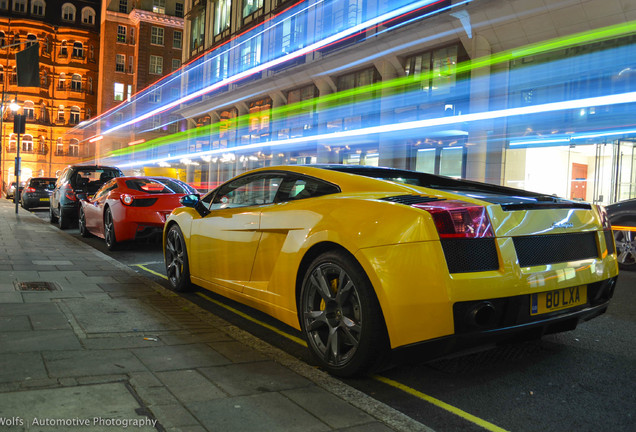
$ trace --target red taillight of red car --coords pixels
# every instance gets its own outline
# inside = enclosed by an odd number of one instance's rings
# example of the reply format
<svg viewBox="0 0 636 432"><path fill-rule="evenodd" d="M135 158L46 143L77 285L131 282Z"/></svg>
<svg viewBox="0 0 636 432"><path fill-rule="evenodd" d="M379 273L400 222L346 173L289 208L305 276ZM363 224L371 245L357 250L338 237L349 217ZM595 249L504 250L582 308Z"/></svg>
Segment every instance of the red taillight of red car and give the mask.
<svg viewBox="0 0 636 432"><path fill-rule="evenodd" d="M63 186L62 188L62 192L66 198L72 201L76 201L77 199L76 195L72 188L72 186L67 184L68 185Z"/></svg>
<svg viewBox="0 0 636 432"><path fill-rule="evenodd" d="M425 204L415 204L412 206L427 211L432 216L440 238L475 238L494 237L494 231L484 206L480 206L461 201L451 200Z"/></svg>
<svg viewBox="0 0 636 432"><path fill-rule="evenodd" d="M128 206L132 205L133 201L134 201L134 197L128 194L122 194L120 197L121 202L125 205Z"/></svg>
<svg viewBox="0 0 636 432"><path fill-rule="evenodd" d="M28 187L24 189L24 192L28 193L32 193L36 191L36 189L32 187Z"/></svg>

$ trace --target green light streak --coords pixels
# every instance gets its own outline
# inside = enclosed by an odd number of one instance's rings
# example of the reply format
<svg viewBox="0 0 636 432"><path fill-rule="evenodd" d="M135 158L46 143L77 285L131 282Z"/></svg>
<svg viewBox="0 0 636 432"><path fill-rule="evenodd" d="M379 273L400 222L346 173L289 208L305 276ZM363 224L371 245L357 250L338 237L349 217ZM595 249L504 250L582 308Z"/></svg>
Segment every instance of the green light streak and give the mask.
<svg viewBox="0 0 636 432"><path fill-rule="evenodd" d="M636 34L636 20L625 23L579 33L504 51L496 54L456 64L455 70L456 74L466 73L476 69L487 67L525 57L549 52L570 47ZM291 117L313 110L314 106L319 105L321 109L329 109L347 105L353 97L359 102L374 98L376 93L383 91L394 90L425 80L432 79L434 72L430 71L422 74L401 77L387 81L376 83L353 89L342 91L271 109L271 118ZM218 134L223 123L232 125L232 129L236 130L247 126L250 119L259 114L251 113L197 128L153 139L144 143L110 152L103 158L123 156L136 152L148 150L186 139L208 138L214 134ZM228 152L233 148L228 147Z"/></svg>

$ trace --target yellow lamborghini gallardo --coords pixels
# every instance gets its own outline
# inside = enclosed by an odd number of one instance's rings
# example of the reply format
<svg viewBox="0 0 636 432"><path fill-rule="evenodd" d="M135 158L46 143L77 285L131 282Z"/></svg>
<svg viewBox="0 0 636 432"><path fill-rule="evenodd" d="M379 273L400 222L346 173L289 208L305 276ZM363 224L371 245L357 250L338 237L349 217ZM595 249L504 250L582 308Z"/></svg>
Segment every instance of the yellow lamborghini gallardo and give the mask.
<svg viewBox="0 0 636 432"><path fill-rule="evenodd" d="M200 199L195 195L185 196L165 224L163 244L167 275L174 290L184 291L193 283L265 312L302 331L317 362L332 374L346 376L378 368L391 358L418 350L418 358L429 358L476 345L512 338L539 337L544 334L574 329L578 323L604 313L614 290L618 271L614 240L605 211L599 206L509 188L398 169L336 165L270 167L254 170L228 181Z"/></svg>

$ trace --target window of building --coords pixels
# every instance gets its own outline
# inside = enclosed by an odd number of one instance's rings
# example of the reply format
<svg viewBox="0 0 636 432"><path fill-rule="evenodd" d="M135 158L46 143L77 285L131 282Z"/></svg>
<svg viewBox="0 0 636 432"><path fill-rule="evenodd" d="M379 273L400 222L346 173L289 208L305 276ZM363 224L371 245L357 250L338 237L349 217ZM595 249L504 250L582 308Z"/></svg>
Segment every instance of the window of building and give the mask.
<svg viewBox="0 0 636 432"><path fill-rule="evenodd" d="M263 8L263 0L243 0L243 16L244 18L252 14L258 10L259 9Z"/></svg>
<svg viewBox="0 0 636 432"><path fill-rule="evenodd" d="M133 93L132 86L133 85L129 84L127 86L127 96L129 102Z"/></svg>
<svg viewBox="0 0 636 432"><path fill-rule="evenodd" d="M48 122L48 113L46 108L46 104L43 102L40 107L40 111L39 118L41 122Z"/></svg>
<svg viewBox="0 0 636 432"><path fill-rule="evenodd" d="M4 69L2 65L0 65L0 83L4 83Z"/></svg>
<svg viewBox="0 0 636 432"><path fill-rule="evenodd" d="M160 27L155 27L154 25L151 29L151 44L158 45L164 45L164 29Z"/></svg>
<svg viewBox="0 0 636 432"><path fill-rule="evenodd" d="M128 13L128 1L126 0L119 0L119 12L122 13Z"/></svg>
<svg viewBox="0 0 636 432"><path fill-rule="evenodd" d="M45 2L42 0L33 0L32 5L31 11L33 15L38 16L44 16L45 12Z"/></svg>
<svg viewBox="0 0 636 432"><path fill-rule="evenodd" d="M13 3L13 11L15 12L22 13L26 13L27 9L27 0L14 0Z"/></svg>
<svg viewBox="0 0 636 432"><path fill-rule="evenodd" d="M32 135L28 134L24 134L23 136L22 134L22 151L28 153L33 153L33 139Z"/></svg>
<svg viewBox="0 0 636 432"><path fill-rule="evenodd" d="M26 43L25 46L27 48L37 43L37 38L35 35L31 34L30 33L27 37Z"/></svg>
<svg viewBox="0 0 636 432"><path fill-rule="evenodd" d="M62 57L66 57L68 54L67 44L66 40L64 40L61 42L60 49L60 56Z"/></svg>
<svg viewBox="0 0 636 432"><path fill-rule="evenodd" d="M124 43L126 42L126 26L118 25L117 36L117 42Z"/></svg>
<svg viewBox="0 0 636 432"><path fill-rule="evenodd" d="M92 77L88 77L87 80L87 90L89 94L92 94L93 92L93 82Z"/></svg>
<svg viewBox="0 0 636 432"><path fill-rule="evenodd" d="M190 49L194 50L204 45L205 35L204 36L205 24L205 11L200 11L192 17L191 24L191 34Z"/></svg>
<svg viewBox="0 0 636 432"><path fill-rule="evenodd" d="M55 152L57 156L62 156L64 153L64 149L63 142L61 137L58 137L56 143L56 150Z"/></svg>
<svg viewBox="0 0 636 432"><path fill-rule="evenodd" d="M6 44L6 37L5 32L0 32L0 47L4 47Z"/></svg>
<svg viewBox="0 0 636 432"><path fill-rule="evenodd" d="M122 83L114 83L114 100L117 101L123 101L124 99L124 84Z"/></svg>
<svg viewBox="0 0 636 432"><path fill-rule="evenodd" d="M181 67L181 60L179 59L172 59L172 70L173 72L177 70Z"/></svg>
<svg viewBox="0 0 636 432"><path fill-rule="evenodd" d="M171 133L177 133L179 130L179 117L174 115L170 115L172 116L169 116L169 122L168 131Z"/></svg>
<svg viewBox="0 0 636 432"><path fill-rule="evenodd" d="M178 17L184 17L184 4L179 2L178 2L176 3L175 4L175 16Z"/></svg>
<svg viewBox="0 0 636 432"><path fill-rule="evenodd" d="M20 36L18 35L14 35L11 45L14 45L10 48L13 50L20 50L22 49L20 44L21 44Z"/></svg>
<svg viewBox="0 0 636 432"><path fill-rule="evenodd" d="M257 35L259 36L253 37L241 44L241 64L243 67L243 71L246 68L254 66L260 64L261 59L262 47L262 35Z"/></svg>
<svg viewBox="0 0 636 432"><path fill-rule="evenodd" d="M161 100L161 92L160 88L154 88L149 94L149 102L154 103L159 103Z"/></svg>
<svg viewBox="0 0 636 432"><path fill-rule="evenodd" d="M79 157L79 141L76 139L71 139L69 143L69 156Z"/></svg>
<svg viewBox="0 0 636 432"><path fill-rule="evenodd" d="M181 31L174 30L173 35L173 48L177 49L181 49L182 47L182 40L183 36Z"/></svg>
<svg viewBox="0 0 636 432"><path fill-rule="evenodd" d="M163 58L159 56L150 55L150 66L149 73L152 74L156 74L160 75L163 74Z"/></svg>
<svg viewBox="0 0 636 432"><path fill-rule="evenodd" d="M48 74L46 70L43 70L41 77L41 86L43 87L47 87L48 85Z"/></svg>
<svg viewBox="0 0 636 432"><path fill-rule="evenodd" d="M151 120L152 128L153 129L158 129L161 125L161 117L158 115L154 115Z"/></svg>
<svg viewBox="0 0 636 432"><path fill-rule="evenodd" d="M39 139L38 152L41 154L45 154L47 153L47 149L45 137L42 135L40 135ZM43 170L40 170L40 177L43 177Z"/></svg>
<svg viewBox="0 0 636 432"><path fill-rule="evenodd" d="M213 65L212 70L216 78L223 79L228 77L228 73L229 53L226 53L218 55L213 59Z"/></svg>
<svg viewBox="0 0 636 432"><path fill-rule="evenodd" d="M64 72L61 72L59 75L59 86L58 86L60 90L63 90L65 86L65 82L66 76Z"/></svg>
<svg viewBox="0 0 636 432"><path fill-rule="evenodd" d="M8 10L8 0L0 0L0 9L6 10L7 8Z"/></svg>
<svg viewBox="0 0 636 432"><path fill-rule="evenodd" d="M77 74L73 74L71 82L71 90L78 92L82 91L82 79L81 75Z"/></svg>
<svg viewBox="0 0 636 432"><path fill-rule="evenodd" d="M70 116L70 124L78 124L80 121L80 108L76 106L71 107Z"/></svg>
<svg viewBox="0 0 636 432"><path fill-rule="evenodd" d="M130 28L129 35L129 44L135 45L135 32L134 34L135 29L134 28Z"/></svg>
<svg viewBox="0 0 636 432"><path fill-rule="evenodd" d="M32 120L35 118L34 113L34 104L32 101L28 100L24 102L23 109L23 113L26 117L27 119Z"/></svg>
<svg viewBox="0 0 636 432"><path fill-rule="evenodd" d="M73 45L73 51L72 56L76 58L84 58L83 49L83 44L80 42L74 42Z"/></svg>
<svg viewBox="0 0 636 432"><path fill-rule="evenodd" d="M116 54L116 72L124 72L125 70L125 55L123 54Z"/></svg>
<svg viewBox="0 0 636 432"><path fill-rule="evenodd" d="M153 0L153 12L156 13L161 14L165 14L165 0Z"/></svg>
<svg viewBox="0 0 636 432"><path fill-rule="evenodd" d="M58 113L57 120L59 123L64 123L65 119L65 114L64 109L65 111L64 105L59 105L58 109Z"/></svg>
<svg viewBox="0 0 636 432"><path fill-rule="evenodd" d="M231 0L219 0L216 4L215 16L214 21L214 28L213 26L214 35L217 35L224 31L230 28L230 24Z"/></svg>
<svg viewBox="0 0 636 432"><path fill-rule="evenodd" d="M76 9L74 5L69 3L65 3L62 7L62 19L66 21L74 21L75 19Z"/></svg>
<svg viewBox="0 0 636 432"><path fill-rule="evenodd" d="M87 120L91 118L92 114L92 112L90 108L86 108L86 114L85 119Z"/></svg>
<svg viewBox="0 0 636 432"><path fill-rule="evenodd" d="M302 136L313 128L317 119L315 98L319 95L317 89L313 84L298 89L292 90L287 93L287 105L290 110L286 123L286 128L281 132L287 136L285 138Z"/></svg>
<svg viewBox="0 0 636 432"><path fill-rule="evenodd" d="M82 23L92 25L96 23L95 16L96 18L96 14L94 9L90 7L84 7L82 10Z"/></svg>

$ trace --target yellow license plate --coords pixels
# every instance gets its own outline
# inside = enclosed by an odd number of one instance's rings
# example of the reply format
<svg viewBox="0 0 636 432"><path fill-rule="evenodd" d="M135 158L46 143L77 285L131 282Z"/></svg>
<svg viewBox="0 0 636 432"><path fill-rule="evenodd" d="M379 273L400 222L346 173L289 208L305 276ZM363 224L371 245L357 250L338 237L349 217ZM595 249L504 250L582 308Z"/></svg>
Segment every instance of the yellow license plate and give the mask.
<svg viewBox="0 0 636 432"><path fill-rule="evenodd" d="M537 315L551 312L569 308L576 306L582 305L587 303L587 285L578 286L551 291L533 294L531 296L531 315Z"/></svg>
<svg viewBox="0 0 636 432"><path fill-rule="evenodd" d="M50 198L40 198L40 201L46 201L46 202L50 201Z"/></svg>

